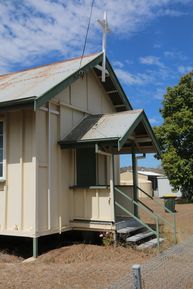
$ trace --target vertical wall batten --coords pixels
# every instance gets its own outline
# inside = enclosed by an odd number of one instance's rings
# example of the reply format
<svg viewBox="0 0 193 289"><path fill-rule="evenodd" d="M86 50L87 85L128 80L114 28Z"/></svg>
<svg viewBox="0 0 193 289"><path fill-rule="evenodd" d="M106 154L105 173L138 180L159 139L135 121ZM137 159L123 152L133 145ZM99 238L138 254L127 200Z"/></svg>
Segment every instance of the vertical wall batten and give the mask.
<svg viewBox="0 0 193 289"><path fill-rule="evenodd" d="M61 172L62 164L61 160L62 158L62 153L60 148L59 147L58 154L58 185L59 183L58 188L59 193L58 196L58 203L59 219L59 232L61 235L62 231L62 199L62 176ZM61 113L61 109L59 106L59 115L57 123L58 123L58 139L60 139L61 126L60 117Z"/></svg>
<svg viewBox="0 0 193 289"><path fill-rule="evenodd" d="M50 103L48 103L48 230L52 229L51 228L51 122L50 107Z"/></svg>
<svg viewBox="0 0 193 289"><path fill-rule="evenodd" d="M5 118L4 124L5 134L4 142L5 150L4 154L5 162L5 179L7 179L8 173L8 141L7 143L8 135L8 128L9 130L8 122L9 124L8 117L8 113L6 113ZM7 215L8 209L7 211L8 205L8 194L7 181L4 187L4 229L3 227L4 231L7 227Z"/></svg>
<svg viewBox="0 0 193 289"><path fill-rule="evenodd" d="M111 206L111 217L112 221L115 221L114 206L113 207L114 200L113 195L114 197L114 191L113 176L113 168L112 163L113 165L113 158L111 154L110 161L111 159L110 166L110 190Z"/></svg>
<svg viewBox="0 0 193 289"><path fill-rule="evenodd" d="M89 110L88 97L89 99L88 88L88 76L86 73L86 108L87 112Z"/></svg>
<svg viewBox="0 0 193 289"><path fill-rule="evenodd" d="M24 149L24 135L25 137L24 130L24 113L22 110L21 115L21 121L20 138L20 152L21 150L20 157L20 186L21 202L21 208L20 221L20 225L21 231L23 228L23 203L24 199L23 190L23 165Z"/></svg>
<svg viewBox="0 0 193 289"><path fill-rule="evenodd" d="M114 154L112 154L111 159L111 177L112 181L111 188L111 207L113 212L112 213L112 219L115 223L115 202L114 197L115 189L114 191L115 181L115 175L114 160Z"/></svg>
<svg viewBox="0 0 193 289"><path fill-rule="evenodd" d="M39 190L38 185L38 156L37 151L38 153L37 144L37 113L35 114L34 112L33 119L33 138L35 138L34 149L34 156L32 157L33 169L35 170L34 177L34 182L35 184L34 189L35 187L34 196L34 219L33 234L35 238L38 230L38 194Z"/></svg>
<svg viewBox="0 0 193 289"><path fill-rule="evenodd" d="M36 156L35 158L34 156L32 161L34 166L33 166L35 170L34 179L35 184L34 201L34 222L33 233L35 237L38 231L38 208L39 210L38 205L38 196L37 196L39 191L38 188L38 162Z"/></svg>
<svg viewBox="0 0 193 289"><path fill-rule="evenodd" d="M96 216L98 220L100 217L100 210L99 197L99 190L96 191L97 207L97 216Z"/></svg>

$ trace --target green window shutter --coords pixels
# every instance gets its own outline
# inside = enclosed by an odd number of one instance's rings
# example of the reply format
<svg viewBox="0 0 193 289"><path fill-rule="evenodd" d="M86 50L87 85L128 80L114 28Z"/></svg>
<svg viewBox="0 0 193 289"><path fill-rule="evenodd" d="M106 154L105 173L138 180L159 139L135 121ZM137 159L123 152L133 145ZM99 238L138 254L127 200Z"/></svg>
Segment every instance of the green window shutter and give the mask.
<svg viewBox="0 0 193 289"><path fill-rule="evenodd" d="M76 154L77 180L77 185L80 186L87 186L96 185L96 155L95 150L94 148L90 148L86 147L88 148L79 148L76 150Z"/></svg>

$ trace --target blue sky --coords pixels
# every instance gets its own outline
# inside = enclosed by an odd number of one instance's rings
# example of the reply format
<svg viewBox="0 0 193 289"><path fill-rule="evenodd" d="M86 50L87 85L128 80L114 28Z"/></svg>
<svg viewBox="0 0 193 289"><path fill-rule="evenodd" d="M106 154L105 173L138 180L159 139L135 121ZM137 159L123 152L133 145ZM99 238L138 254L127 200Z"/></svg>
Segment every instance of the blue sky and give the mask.
<svg viewBox="0 0 193 289"><path fill-rule="evenodd" d="M177 84L181 76L193 69L193 0L95 0L87 45L85 53L101 51L101 32L96 19L102 19L104 10L107 10L109 25L112 31L108 36L107 43L107 54L130 101L134 108L144 108L152 125L159 125L162 121L159 111L163 97L167 87ZM0 74L5 73L81 55L88 21L91 0L19 0L0 1ZM159 162L150 156L138 164L146 166L158 166ZM122 165L128 165L128 158L122 158Z"/></svg>

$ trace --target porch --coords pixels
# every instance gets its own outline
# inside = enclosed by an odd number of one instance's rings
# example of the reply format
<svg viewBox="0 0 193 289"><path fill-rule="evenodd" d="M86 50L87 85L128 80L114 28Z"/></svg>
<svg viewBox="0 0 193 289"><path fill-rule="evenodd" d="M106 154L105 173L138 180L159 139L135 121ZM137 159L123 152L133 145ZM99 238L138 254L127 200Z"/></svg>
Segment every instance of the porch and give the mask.
<svg viewBox="0 0 193 289"><path fill-rule="evenodd" d="M157 216L154 212L139 200L138 195L137 164L137 157L142 156L144 157L146 153L159 153L159 146L156 141L154 134L145 114L141 109L134 111L126 111L118 113L105 115L92 115L88 116L68 135L63 139L60 143L62 149L73 149L75 154L75 184L70 188L72 193L72 214L71 225L73 229L86 230L94 230L98 231L107 230L118 231L120 220L126 221L130 218L135 219L137 223L141 224L155 235L159 239L159 221L164 219ZM121 186L119 181L118 156L122 154L129 154L132 159L133 186ZM154 229L140 218L139 209L146 213L155 220L155 224Z"/></svg>
<svg viewBox="0 0 193 289"><path fill-rule="evenodd" d="M102 186L97 185L99 186L81 187L75 186L71 187L72 191L73 209L73 215L71 223L72 227L77 229L94 230L116 230L116 224L121 220L126 219L130 217L130 215L126 214L120 209L115 207L114 200L116 192L114 186L113 190L108 186ZM130 202L125 202L121 198L121 196L117 195L116 200L120 203L124 203L124 208L133 214L134 212L134 205ZM127 196L133 199L133 186L121 186L119 185L115 187L124 191Z"/></svg>

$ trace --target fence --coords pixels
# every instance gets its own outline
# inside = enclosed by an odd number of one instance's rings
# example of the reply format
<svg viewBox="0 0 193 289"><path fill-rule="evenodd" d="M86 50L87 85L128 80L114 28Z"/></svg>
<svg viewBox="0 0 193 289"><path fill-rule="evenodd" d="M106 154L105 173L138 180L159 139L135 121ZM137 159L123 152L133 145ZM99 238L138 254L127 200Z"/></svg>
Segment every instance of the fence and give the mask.
<svg viewBox="0 0 193 289"><path fill-rule="evenodd" d="M106 289L169 289L186 289L190 281L193 281L193 236L183 243L174 246L160 254L141 266L141 287L138 288L133 285L137 283L133 273L133 272L128 273L126 276Z"/></svg>

